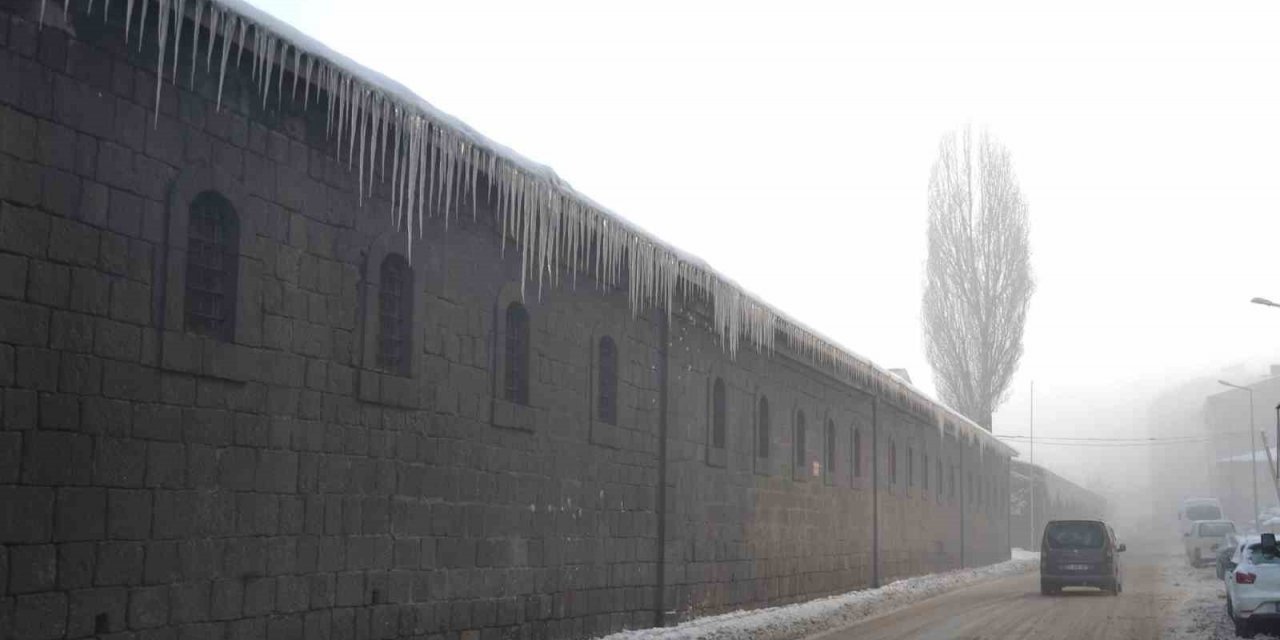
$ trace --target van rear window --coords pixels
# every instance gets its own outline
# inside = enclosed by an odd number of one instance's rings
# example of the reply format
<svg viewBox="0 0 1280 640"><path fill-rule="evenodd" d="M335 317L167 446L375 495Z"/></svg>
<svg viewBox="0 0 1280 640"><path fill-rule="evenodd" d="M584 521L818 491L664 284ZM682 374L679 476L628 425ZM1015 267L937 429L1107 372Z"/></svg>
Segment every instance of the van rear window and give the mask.
<svg viewBox="0 0 1280 640"><path fill-rule="evenodd" d="M1102 525L1098 523L1088 522L1066 522L1050 524L1046 531L1046 542L1048 547L1052 549L1095 549L1104 547L1106 535Z"/></svg>
<svg viewBox="0 0 1280 640"><path fill-rule="evenodd" d="M1220 537L1230 533L1234 533L1234 525L1230 523L1208 523L1200 525L1199 533L1200 537Z"/></svg>
<svg viewBox="0 0 1280 640"><path fill-rule="evenodd" d="M1192 521L1207 520L1216 520L1222 517L1221 511L1217 506L1211 505L1193 505L1186 508L1187 518Z"/></svg>

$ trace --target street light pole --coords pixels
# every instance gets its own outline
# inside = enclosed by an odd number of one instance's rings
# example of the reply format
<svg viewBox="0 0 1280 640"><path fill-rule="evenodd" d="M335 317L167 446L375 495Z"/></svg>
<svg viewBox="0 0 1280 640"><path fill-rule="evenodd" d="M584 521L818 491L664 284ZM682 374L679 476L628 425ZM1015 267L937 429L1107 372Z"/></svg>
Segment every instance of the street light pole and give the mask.
<svg viewBox="0 0 1280 640"><path fill-rule="evenodd" d="M1280 303L1277 303L1265 298L1259 297L1254 297L1251 301L1251 303L1267 306L1276 307L1280 307Z"/></svg>
<svg viewBox="0 0 1280 640"><path fill-rule="evenodd" d="M1222 385L1248 392L1249 396L1250 433L1251 437L1251 474L1253 493L1253 508L1255 524L1255 530L1261 534L1256 472L1257 457L1256 436L1256 430L1254 422L1253 392L1252 388L1234 384L1223 380L1218 380Z"/></svg>

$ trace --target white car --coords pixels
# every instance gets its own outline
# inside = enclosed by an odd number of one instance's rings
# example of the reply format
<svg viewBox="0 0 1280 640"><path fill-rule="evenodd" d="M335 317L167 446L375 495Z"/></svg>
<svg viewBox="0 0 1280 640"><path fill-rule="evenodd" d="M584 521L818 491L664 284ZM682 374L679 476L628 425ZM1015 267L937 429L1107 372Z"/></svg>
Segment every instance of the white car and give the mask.
<svg viewBox="0 0 1280 640"><path fill-rule="evenodd" d="M1218 549L1224 544L1225 536L1236 533L1234 522L1223 520L1195 521L1183 535L1184 549L1188 561L1194 568L1214 563Z"/></svg>
<svg viewBox="0 0 1280 640"><path fill-rule="evenodd" d="M1274 534L1245 537L1237 547L1232 562L1235 566L1224 578L1227 595L1227 612L1234 624L1237 635L1248 638L1254 635L1258 624L1269 621L1280 621L1280 549L1276 545Z"/></svg>

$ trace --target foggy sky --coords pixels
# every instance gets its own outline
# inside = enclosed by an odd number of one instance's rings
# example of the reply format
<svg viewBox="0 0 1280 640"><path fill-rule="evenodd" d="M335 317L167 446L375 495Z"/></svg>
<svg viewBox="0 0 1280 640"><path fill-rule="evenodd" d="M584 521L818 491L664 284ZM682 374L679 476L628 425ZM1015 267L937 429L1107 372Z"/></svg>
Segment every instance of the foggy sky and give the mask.
<svg viewBox="0 0 1280 640"><path fill-rule="evenodd" d="M941 134L968 123L986 127L1009 148L1030 209L1033 264L1039 284L1027 321L1026 352L1010 401L996 416L996 433L1027 433L1027 383L1036 380L1036 435L1110 436L1147 433L1150 399L1164 387L1243 361L1259 372L1280 358L1280 310L1247 304L1252 296L1280 297L1280 226L1275 185L1280 172L1280 98L1276 3L1074 2L1037 10L1028 3L874 3L876 8L850 9L842 3L648 2L625 8L593 1L251 0L363 64L394 78L494 139L552 167L575 187L682 249L693 252L767 300L885 367L907 367L918 385L932 390L918 322L925 260L926 184ZM1071 478L1087 482L1117 460L1147 459L1147 451L1042 446L1035 457Z"/></svg>

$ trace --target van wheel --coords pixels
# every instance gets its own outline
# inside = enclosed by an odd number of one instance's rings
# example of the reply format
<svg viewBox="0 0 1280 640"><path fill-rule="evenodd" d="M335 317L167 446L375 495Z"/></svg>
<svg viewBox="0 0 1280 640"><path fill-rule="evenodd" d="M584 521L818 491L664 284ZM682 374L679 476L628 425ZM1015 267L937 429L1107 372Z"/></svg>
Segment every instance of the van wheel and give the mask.
<svg viewBox="0 0 1280 640"><path fill-rule="evenodd" d="M1192 567L1198 568L1202 565L1202 561L1200 551L1197 547L1193 552L1191 563Z"/></svg>

